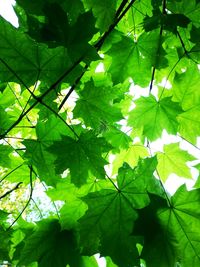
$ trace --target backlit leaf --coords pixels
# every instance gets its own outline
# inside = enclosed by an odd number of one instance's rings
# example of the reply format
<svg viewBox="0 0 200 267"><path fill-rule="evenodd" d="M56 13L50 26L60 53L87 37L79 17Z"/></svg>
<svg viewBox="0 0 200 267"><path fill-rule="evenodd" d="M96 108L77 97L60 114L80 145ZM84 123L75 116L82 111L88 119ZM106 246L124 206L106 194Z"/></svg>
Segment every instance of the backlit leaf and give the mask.
<svg viewBox="0 0 200 267"><path fill-rule="evenodd" d="M179 144L178 143L174 143L174 144L165 145L164 147L164 151L163 153L159 152L157 153L158 163L158 171L160 176L163 181L167 181L166 180L171 173L175 173L177 175L181 177L187 178L191 178L192 177L190 169L187 165L186 163L189 161L195 160L195 158L187 152L179 148Z"/></svg>
<svg viewBox="0 0 200 267"><path fill-rule="evenodd" d="M178 126L178 122L176 118L182 111L179 105L171 101L171 98L164 98L159 101L158 102L154 96L147 97L142 97L135 101L136 106L130 113L128 122L130 126L136 127L138 128L143 126L143 131L144 135L148 137L151 141L161 137L163 129L166 129L168 133L175 134L177 133Z"/></svg>

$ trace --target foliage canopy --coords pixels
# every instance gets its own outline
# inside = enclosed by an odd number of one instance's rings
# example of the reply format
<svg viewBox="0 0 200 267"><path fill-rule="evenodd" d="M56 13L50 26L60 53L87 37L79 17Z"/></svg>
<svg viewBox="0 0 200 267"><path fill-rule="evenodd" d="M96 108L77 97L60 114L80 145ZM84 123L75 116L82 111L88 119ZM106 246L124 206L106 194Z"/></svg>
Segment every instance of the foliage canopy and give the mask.
<svg viewBox="0 0 200 267"><path fill-rule="evenodd" d="M20 22L17 29L0 16L0 168L1 178L0 205L0 260L7 260L15 266L40 267L98 267L94 254L98 253L106 258L106 267L149 267L200 266L200 175L190 191L182 184L173 195L167 191L166 182L171 177L173 183L182 178L193 180L191 169L200 172L199 158L183 148L183 144L189 144L199 154L198 139L200 135L200 75L199 71L200 53L200 0L194 0L61 0L30 1L16 0L15 11ZM155 141L161 142L163 146L156 149Z"/></svg>

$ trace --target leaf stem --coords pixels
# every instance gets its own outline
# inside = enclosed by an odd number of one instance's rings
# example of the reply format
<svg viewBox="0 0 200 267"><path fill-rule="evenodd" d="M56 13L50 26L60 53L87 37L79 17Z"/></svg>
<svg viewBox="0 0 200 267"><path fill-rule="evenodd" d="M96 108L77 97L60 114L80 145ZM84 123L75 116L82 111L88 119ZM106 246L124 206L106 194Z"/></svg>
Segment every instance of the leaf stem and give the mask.
<svg viewBox="0 0 200 267"><path fill-rule="evenodd" d="M110 177L106 174L106 176L108 179L117 190L117 191L121 191L119 189Z"/></svg>

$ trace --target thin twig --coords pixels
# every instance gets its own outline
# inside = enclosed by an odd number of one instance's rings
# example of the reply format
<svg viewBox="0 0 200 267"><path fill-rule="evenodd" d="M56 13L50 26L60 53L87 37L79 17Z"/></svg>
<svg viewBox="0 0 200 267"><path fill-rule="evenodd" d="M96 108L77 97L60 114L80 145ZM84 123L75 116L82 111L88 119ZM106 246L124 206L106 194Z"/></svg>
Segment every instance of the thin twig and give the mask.
<svg viewBox="0 0 200 267"><path fill-rule="evenodd" d="M51 201L52 203L56 212L58 219L60 219L60 217L58 209L54 201L52 199ZM42 184L46 191L47 191L47 188L45 184L43 182Z"/></svg>
<svg viewBox="0 0 200 267"><path fill-rule="evenodd" d="M33 103L24 113L20 115L16 121L2 134L0 135L0 139L3 139L11 130L17 126L28 113L39 103L41 103L41 102L52 90L56 88L61 81L70 73L71 73L72 70L82 61L82 57L74 63L65 73L61 76L60 77L57 81L50 86L48 90L44 92L41 96L37 98L36 102Z"/></svg>
<svg viewBox="0 0 200 267"><path fill-rule="evenodd" d="M182 38L178 30L177 29L177 34L178 36L184 51L184 55L185 55L190 59L196 64L199 64L199 62L198 62L192 58L189 54L192 52L190 51L188 51L185 46L185 43L184 43Z"/></svg>
<svg viewBox="0 0 200 267"><path fill-rule="evenodd" d="M20 165L16 167L4 176L0 181L0 183L4 180L10 175L23 165L25 163L20 164Z"/></svg>
<svg viewBox="0 0 200 267"><path fill-rule="evenodd" d="M35 200L34 200L32 197L31 202L32 200L39 213L41 220L43 217L42 212L41 211Z"/></svg>
<svg viewBox="0 0 200 267"><path fill-rule="evenodd" d="M179 134L178 135L181 139L185 141L194 147L195 149L200 150L200 148L195 145L191 142Z"/></svg>
<svg viewBox="0 0 200 267"><path fill-rule="evenodd" d="M99 50L103 44L105 40L110 34L117 25L129 10L132 7L133 3L137 0L131 0L129 4L124 10L118 18L117 17L113 24L111 24L108 30L108 31L105 32L101 38L94 46L97 50L98 52Z"/></svg>
<svg viewBox="0 0 200 267"><path fill-rule="evenodd" d="M33 170L32 166L33 165L29 166L30 170L30 194L28 200L26 204L20 213L17 217L7 229L6 229L7 231L11 229L12 227L18 220L22 215L28 206L32 198L33 190L33 176L32 178Z"/></svg>
<svg viewBox="0 0 200 267"><path fill-rule="evenodd" d="M149 92L151 92L152 91L154 79L156 67L154 66L152 71L152 75L149 88Z"/></svg>
<svg viewBox="0 0 200 267"><path fill-rule="evenodd" d="M72 86L69 91L63 99L61 103L58 108L59 112L69 97L75 89L75 88L79 83L83 76L87 70L89 66L90 65L86 65L82 73L76 80Z"/></svg>
<svg viewBox="0 0 200 267"><path fill-rule="evenodd" d="M14 191L17 190L22 183L23 182L19 182L15 187L10 190L6 192L1 196L0 195L0 199L4 198L10 194Z"/></svg>

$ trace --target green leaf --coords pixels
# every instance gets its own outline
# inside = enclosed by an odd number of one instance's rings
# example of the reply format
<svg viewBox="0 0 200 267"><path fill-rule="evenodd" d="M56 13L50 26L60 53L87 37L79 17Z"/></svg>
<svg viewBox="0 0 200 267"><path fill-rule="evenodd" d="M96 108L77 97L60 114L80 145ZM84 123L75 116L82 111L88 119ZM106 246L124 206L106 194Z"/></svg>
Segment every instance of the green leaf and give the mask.
<svg viewBox="0 0 200 267"><path fill-rule="evenodd" d="M200 205L199 190L187 191L184 185L182 185L171 199L168 198L169 204L165 200L152 195L150 205L139 211L139 217L135 224L133 234L138 235L144 235L144 243L141 256L145 261L148 266L156 266L158 265L162 267L175 266L179 264L184 267L189 266L198 266L200 259L200 251L199 240L200 236L198 231L200 222L199 205ZM148 231L150 227L151 231Z"/></svg>
<svg viewBox="0 0 200 267"><path fill-rule="evenodd" d="M129 146L129 148L125 150L121 150L119 154L117 154L115 159L113 162L113 173L116 173L118 169L118 168L122 166L124 162L128 163L132 168L136 166L140 158L144 158L148 156L149 154L147 150L143 145L139 143L135 143L135 144Z"/></svg>
<svg viewBox="0 0 200 267"><path fill-rule="evenodd" d="M65 46L68 50L72 58L75 60L79 59L80 56L88 54L89 56L94 54L96 58L96 52L88 43L92 38L96 30L94 26L95 22L94 18L91 12L89 11L79 15L75 23L73 24L70 23L70 19L68 15L68 6L63 5L63 8L59 3L47 1L45 2L43 8L43 13L44 19L41 23L40 17L33 16L28 14L27 19L28 29L29 27L28 33L31 37L37 40L38 42L47 43L49 47Z"/></svg>
<svg viewBox="0 0 200 267"><path fill-rule="evenodd" d="M129 136L125 133L119 129L118 125L114 126L115 125L109 125L108 130L107 128L105 132L103 132L103 135L108 142L118 151L119 149L123 149L128 148L131 141L131 137Z"/></svg>
<svg viewBox="0 0 200 267"><path fill-rule="evenodd" d="M90 126L97 129L100 127L101 123L111 124L122 119L123 118L120 109L116 107L113 103L116 97L117 97L115 89L106 87L105 88L99 87L95 87L91 81L85 85L83 90L79 92L80 97L77 102L73 113L75 118L83 118L86 126Z"/></svg>
<svg viewBox="0 0 200 267"><path fill-rule="evenodd" d="M1 225L0 234L1 239L0 248L0 259L7 260L9 261L10 260L10 256L9 254L11 247L12 244L11 239L11 235L12 237L11 231L6 231L6 230L2 228L2 227Z"/></svg>
<svg viewBox="0 0 200 267"><path fill-rule="evenodd" d="M177 30L177 27L181 27L186 28L190 21L190 19L184 15L182 14L163 14L159 12L155 12L153 16L152 17L148 17L148 16L144 18L144 28L146 32L151 31L157 28L162 27L163 29L171 31L176 34Z"/></svg>
<svg viewBox="0 0 200 267"><path fill-rule="evenodd" d="M112 261L110 257L106 257L106 267L117 267L117 265L115 265Z"/></svg>
<svg viewBox="0 0 200 267"><path fill-rule="evenodd" d="M59 177L55 172L54 166L53 164L55 160L55 156L48 152L47 149L50 145L52 145L55 140L61 140L61 135L67 134L66 125L60 120L53 115L47 121L38 123L36 128L37 140L28 140L22 141L26 148L26 153L25 151L24 158L26 159L37 168L39 175L40 180L45 182L49 185L55 186L59 178Z"/></svg>
<svg viewBox="0 0 200 267"><path fill-rule="evenodd" d="M52 2L57 3L67 12L68 12L68 15L72 21L73 22L75 22L76 21L79 14L83 12L83 5L81 1L79 0L74 0L72 5L70 1L70 0L63 1L55 0L56 1L47 0L43 1L37 0L33 2L29 2L22 0L17 0L16 2L24 9L27 14L34 14L39 16L44 14L45 9L44 8L45 5Z"/></svg>
<svg viewBox="0 0 200 267"><path fill-rule="evenodd" d="M37 261L38 263L38 267L42 267L53 266L63 267L69 264L73 267L81 267L83 262L82 258L77 250L75 237L73 232L65 230L62 232L59 224L57 220L43 220L38 223L33 232L30 236L25 237L24 241L24 245L21 252L19 264L28 264Z"/></svg>
<svg viewBox="0 0 200 267"><path fill-rule="evenodd" d="M0 18L1 45L0 50L1 57L0 58L0 76L1 80L6 82L13 81L28 86L32 85L38 80L42 80L49 84L55 82L71 65L71 60L66 49L62 47L60 47L53 49L48 49L45 45L41 46L38 45L24 34L16 29L7 22Z"/></svg>
<svg viewBox="0 0 200 267"><path fill-rule="evenodd" d="M117 188L110 189L106 189L93 193L91 193L82 199L88 204L88 210L84 216L79 220L80 224L80 234L81 238L80 241L85 253L89 255L98 252L98 248L102 256L109 255L115 263L121 266L132 266L138 262L137 260L136 239L130 236L134 221L137 217L137 213L136 209L140 209L148 205L149 201L146 185L146 181L151 180L153 171L155 170L155 166L147 176L145 176L146 169L152 164L152 160L148 161L148 160L141 163L137 168L133 170L126 163L120 169L117 178Z"/></svg>
<svg viewBox="0 0 200 267"><path fill-rule="evenodd" d="M171 97L164 98L159 101L158 102L154 96L150 95L149 97L142 97L135 101L136 106L131 112L128 120L128 124L134 127L139 128L143 126L143 134L149 138L149 140L155 140L161 136L164 128L169 133L173 134L177 133L178 126L178 122L176 118L182 111L180 107L177 103L171 101Z"/></svg>
<svg viewBox="0 0 200 267"><path fill-rule="evenodd" d="M87 8L92 9L94 15L97 19L96 24L99 29L103 32L106 31L113 22L116 10L116 0L102 0L104 1L88 0L87 1L83 0L84 3Z"/></svg>
<svg viewBox="0 0 200 267"><path fill-rule="evenodd" d="M130 77L133 79L134 83L139 85L142 87L148 86L151 78L151 68L155 66L158 70L167 66L167 61L165 57L165 52L162 46L162 42L160 39L159 31L156 30L149 33L144 33L135 41L128 37L121 37L121 41L117 43L112 45L111 49L106 53L112 57L112 63L109 69L114 83L119 83L125 80Z"/></svg>
<svg viewBox="0 0 200 267"><path fill-rule="evenodd" d="M177 259L183 267L190 266L198 267L200 263L200 237L199 232L200 222L199 218L200 218L199 210L200 202L200 195L199 189L190 191L187 191L185 186L183 184L178 190L172 198L171 203L171 208L166 209L158 213L159 222L166 230L166 231L171 237L169 241L172 248L178 255Z"/></svg>
<svg viewBox="0 0 200 267"><path fill-rule="evenodd" d="M200 0L131 0L52 0L36 1L16 0L16 4L9 9L7 1L1 2L0 35L0 195L0 239L0 262L8 260L12 266L41 267L97 267L96 253L105 258L107 267L179 267L200 267L200 206L199 177L194 180L199 168L200 157L198 153L200 130L200 77L199 73L200 51ZM180 181L169 183L173 175L191 179L188 184L195 183L189 192L182 185L172 197L168 193L168 185L174 192ZM13 20L9 15L14 10L17 16L20 27L13 27L6 19ZM172 143L181 139L184 150L179 147L179 143ZM17 190L16 183L23 183Z"/></svg>
<svg viewBox="0 0 200 267"><path fill-rule="evenodd" d="M6 113L8 112L5 112L3 108L0 105L0 134L4 134L5 130L11 126L13 122L13 118Z"/></svg>
<svg viewBox="0 0 200 267"><path fill-rule="evenodd" d="M69 168L72 180L72 182L78 186L80 186L85 183L89 175L92 174L99 179L105 178L105 173L104 166L108 163L102 156L102 152L108 152L111 148L105 140L104 138L97 138L92 131L89 131L81 134L78 140L68 137L62 136L62 141L56 141L49 147L48 151L58 157L55 161L56 173L60 174L64 171Z"/></svg>
<svg viewBox="0 0 200 267"><path fill-rule="evenodd" d="M184 111L186 111L197 105L199 105L200 101L200 93L198 89L200 84L199 77L199 73L200 73L197 67L195 66L190 66L185 72L180 74L176 73L174 80L173 93L173 101L175 101L179 102L182 107Z"/></svg>
<svg viewBox="0 0 200 267"><path fill-rule="evenodd" d="M199 20L200 16L199 13L200 3L196 2L196 0L191 0L189 3L187 0L177 1L172 1L170 0L169 4L168 2L168 7L171 12L176 13L180 13L188 17L194 24L194 25L198 26L200 25Z"/></svg>
<svg viewBox="0 0 200 267"><path fill-rule="evenodd" d="M1 167L5 167L6 168L11 166L11 158L9 156L13 150L10 146L6 145L0 145L0 151Z"/></svg>
<svg viewBox="0 0 200 267"><path fill-rule="evenodd" d="M178 121L180 125L179 127L179 131L182 137L184 138L193 144L196 144L197 138L199 136L200 132L200 105L197 105L180 114L177 118Z"/></svg>
<svg viewBox="0 0 200 267"><path fill-rule="evenodd" d="M200 96L198 88L199 86L199 71L196 66L192 65L183 73L175 75L173 91L173 100L179 102L183 108L184 112L178 115L177 119L180 125L179 128L180 133L186 140L190 141L195 144L197 136L199 136L200 130L200 122L199 118L200 110Z"/></svg>
<svg viewBox="0 0 200 267"><path fill-rule="evenodd" d="M181 177L188 178L192 178L192 175L190 169L187 165L186 163L189 161L195 160L195 158L186 151L180 149L179 147L179 143L175 143L173 144L165 145L164 147L164 151L163 153L159 152L157 153L158 163L158 167L157 167L159 175L163 181L166 181L168 177L171 173L173 173Z"/></svg>
<svg viewBox="0 0 200 267"><path fill-rule="evenodd" d="M140 235L144 236L143 246L141 256L141 258L145 260L146 264L151 267L156 266L166 267L171 266L176 266L175 264L177 261L177 253L174 248L170 246L170 240L168 240L167 231L163 229L157 217L162 210L168 209L166 200L155 195L151 195L150 198L151 200L150 205L138 211L139 216L134 225L133 234L137 236ZM148 230L151 229L151 231Z"/></svg>

